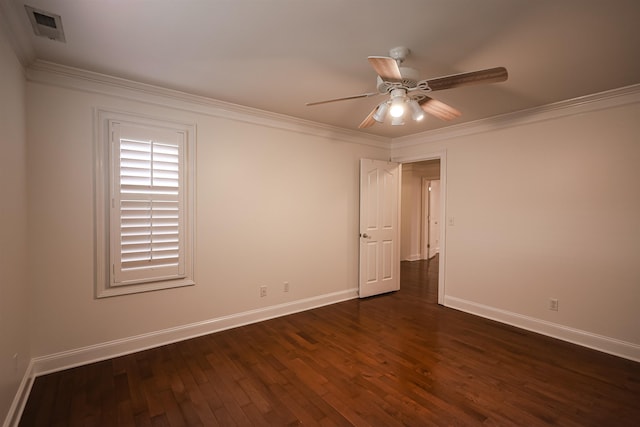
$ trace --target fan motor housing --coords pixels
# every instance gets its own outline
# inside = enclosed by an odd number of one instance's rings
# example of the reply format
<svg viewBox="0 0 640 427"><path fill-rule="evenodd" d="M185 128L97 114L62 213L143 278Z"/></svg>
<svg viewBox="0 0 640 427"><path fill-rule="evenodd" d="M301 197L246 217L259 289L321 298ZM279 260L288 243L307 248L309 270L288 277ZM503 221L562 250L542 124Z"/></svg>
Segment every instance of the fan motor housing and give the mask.
<svg viewBox="0 0 640 427"><path fill-rule="evenodd" d="M377 88L380 93L387 93L396 88L398 88L399 85L407 89L414 88L416 87L419 80L419 72L415 69L407 67L399 67L399 70L402 77L401 81L396 83L384 81L381 77L377 76Z"/></svg>

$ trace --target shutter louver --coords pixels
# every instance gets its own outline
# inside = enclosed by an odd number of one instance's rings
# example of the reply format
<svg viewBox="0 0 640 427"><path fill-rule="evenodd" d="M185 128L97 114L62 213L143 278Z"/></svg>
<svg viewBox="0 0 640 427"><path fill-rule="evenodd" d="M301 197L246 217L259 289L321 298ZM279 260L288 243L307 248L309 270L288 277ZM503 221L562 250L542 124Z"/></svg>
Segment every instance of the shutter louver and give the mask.
<svg viewBox="0 0 640 427"><path fill-rule="evenodd" d="M179 257L179 202L177 198L179 194L179 149L177 145L171 145L149 141L137 141L120 139L120 185L121 249L122 269L145 268L160 265L177 265Z"/></svg>
<svg viewBox="0 0 640 427"><path fill-rule="evenodd" d="M119 161L118 193L116 206L120 227L118 235L119 241L119 265L115 268L113 285L118 285L178 277L182 274L181 259L181 243L182 237L181 214L182 209L181 192L181 146L178 142L150 141L124 137L121 135L117 141Z"/></svg>

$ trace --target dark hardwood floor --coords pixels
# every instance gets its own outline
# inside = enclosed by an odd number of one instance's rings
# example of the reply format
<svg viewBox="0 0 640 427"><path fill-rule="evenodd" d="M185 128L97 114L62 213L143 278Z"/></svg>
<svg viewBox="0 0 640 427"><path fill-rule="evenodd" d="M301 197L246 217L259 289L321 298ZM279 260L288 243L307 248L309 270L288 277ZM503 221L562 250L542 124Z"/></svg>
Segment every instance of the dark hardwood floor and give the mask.
<svg viewBox="0 0 640 427"><path fill-rule="evenodd" d="M353 300L36 378L20 426L317 426L478 426L640 426L640 364L448 309L437 305L437 261L402 262L401 291L363 300Z"/></svg>

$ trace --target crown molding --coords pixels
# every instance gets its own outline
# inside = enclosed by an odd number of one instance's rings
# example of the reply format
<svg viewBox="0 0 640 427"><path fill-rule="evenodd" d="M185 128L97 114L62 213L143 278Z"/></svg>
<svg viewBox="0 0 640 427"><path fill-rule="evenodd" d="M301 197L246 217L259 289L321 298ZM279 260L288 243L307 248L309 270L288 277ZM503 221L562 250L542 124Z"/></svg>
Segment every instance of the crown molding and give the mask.
<svg viewBox="0 0 640 427"><path fill-rule="evenodd" d="M518 111L471 122L456 125L403 137L394 138L391 143L392 149L396 149L429 143L501 129L570 116L640 102L640 83L620 88L558 102L539 107Z"/></svg>
<svg viewBox="0 0 640 427"><path fill-rule="evenodd" d="M633 85L537 107L402 137L390 138L372 135L270 112L180 91L40 60L36 60L25 69L28 81L127 99L159 106L166 107L169 100L172 108L273 128L336 140L386 149L396 149L429 143L511 127L564 117L640 102L640 84ZM0 0L0 6L7 8L4 0Z"/></svg>
<svg viewBox="0 0 640 427"><path fill-rule="evenodd" d="M388 150L391 142L390 138L363 134L358 132L257 109L180 91L58 64L37 59L26 70L27 81L136 101L159 106L191 112L278 129L290 131L345 142L382 148Z"/></svg>

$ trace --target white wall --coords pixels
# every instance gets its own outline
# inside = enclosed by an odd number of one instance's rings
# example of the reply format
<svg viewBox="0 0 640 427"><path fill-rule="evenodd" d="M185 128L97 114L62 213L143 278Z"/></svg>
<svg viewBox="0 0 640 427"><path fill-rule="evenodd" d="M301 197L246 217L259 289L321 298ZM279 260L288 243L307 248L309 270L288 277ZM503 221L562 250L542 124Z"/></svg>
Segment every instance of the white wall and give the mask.
<svg viewBox="0 0 640 427"><path fill-rule="evenodd" d="M336 293L355 296L358 279L358 239L359 159L363 157L387 159L390 151L385 144L352 143L337 135L333 137L298 126L278 126L276 119L255 118L226 112L214 107L102 86L44 73L46 80L64 79L64 84L42 83L42 73L33 72L27 85L28 122L29 126L30 216L31 237L29 242L33 291L32 340L35 359L160 331ZM94 299L93 218L93 108L97 107L196 124L197 133L195 286L102 299ZM268 297L259 298L260 285L268 285ZM290 293L283 292L283 281L290 282Z"/></svg>
<svg viewBox="0 0 640 427"><path fill-rule="evenodd" d="M31 357L30 352L29 323L29 298L27 272L27 198L25 81L23 69L13 52L2 31L0 31L0 225L0 270L2 274L0 281L0 420L4 419L8 412ZM16 367L15 353L18 355Z"/></svg>
<svg viewBox="0 0 640 427"><path fill-rule="evenodd" d="M454 225L446 228L446 305L458 308L635 358L640 359L640 184L640 98L636 89L633 102L618 105L608 96L587 109L582 101L574 108L529 118L499 121L500 126L484 126L476 133L454 128L448 134L424 135L410 140L394 141L393 159L414 159L431 152L447 150L446 217L454 219ZM547 304L550 297L559 299L559 311L548 311Z"/></svg>

